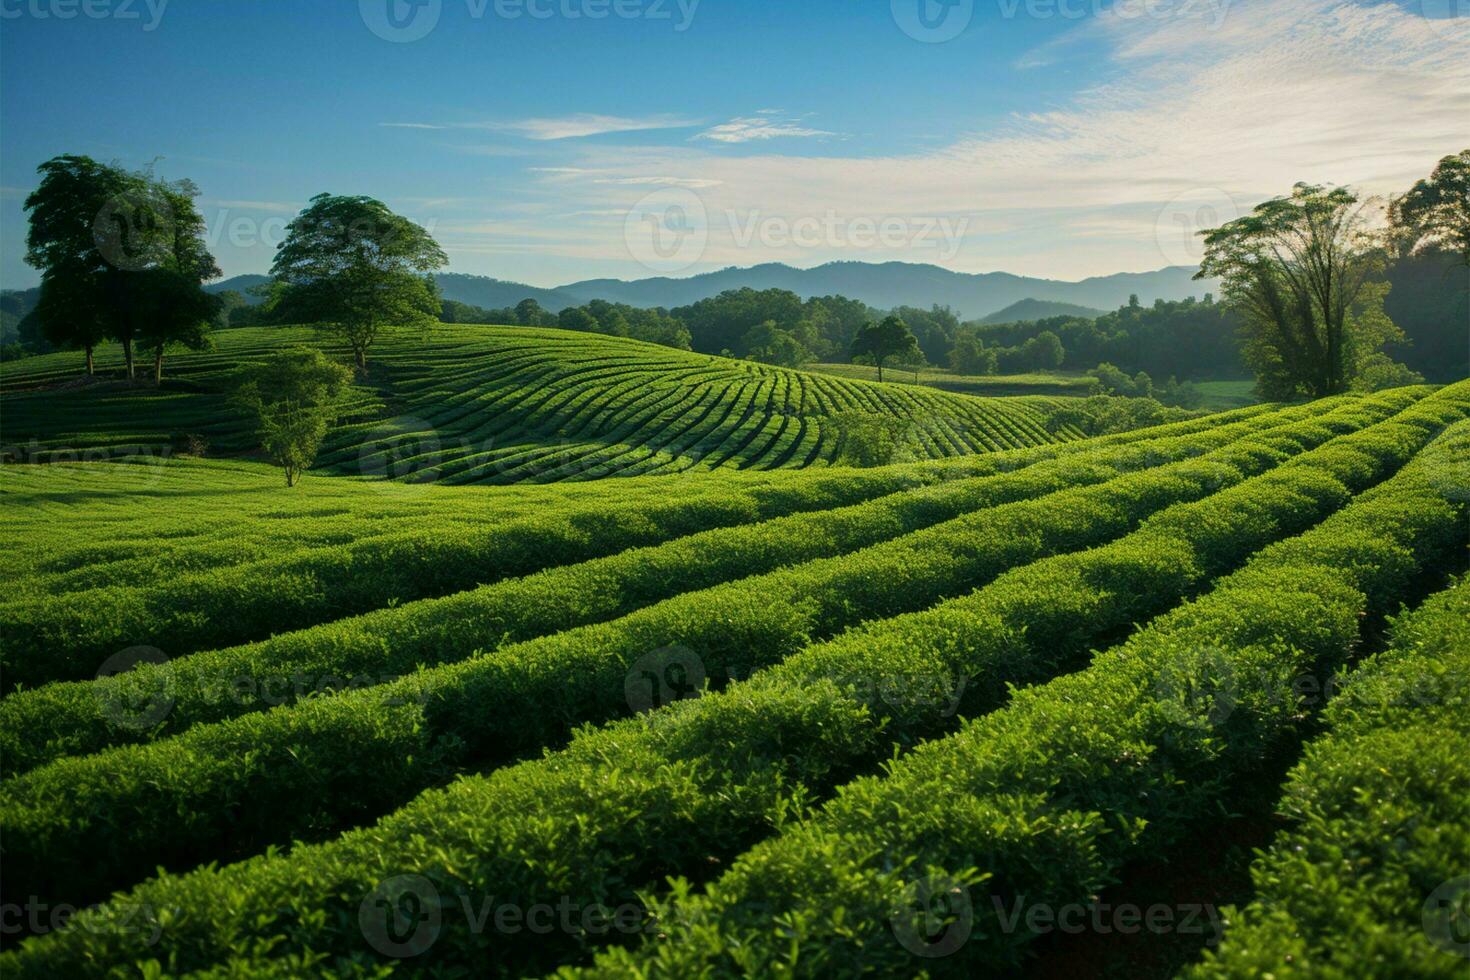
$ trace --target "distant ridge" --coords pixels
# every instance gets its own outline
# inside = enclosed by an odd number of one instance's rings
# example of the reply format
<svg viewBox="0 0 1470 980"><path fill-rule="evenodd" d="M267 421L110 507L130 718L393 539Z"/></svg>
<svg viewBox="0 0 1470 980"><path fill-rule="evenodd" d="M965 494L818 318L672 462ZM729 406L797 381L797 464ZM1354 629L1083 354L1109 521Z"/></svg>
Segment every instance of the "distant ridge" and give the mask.
<svg viewBox="0 0 1470 980"><path fill-rule="evenodd" d="M982 318L982 322L987 324L1032 321L1063 316L1091 319L1104 315L1106 311L1063 302L1039 300L1028 298Z"/></svg>
<svg viewBox="0 0 1470 980"><path fill-rule="evenodd" d="M847 261L801 269L775 262L743 268L733 267L684 278L657 277L637 280L590 279L548 289L481 276L445 272L436 277L444 298L492 309L510 307L529 297L553 312L599 299L642 307L680 307L735 288L786 289L805 297L841 294L883 310L899 306L951 306L962 319L984 318L1028 300L1086 309L1079 317L1123 306L1134 293L1146 304L1158 299L1177 300L1218 290L1217 284L1193 281L1194 268L1172 267L1144 273L1123 273L1071 282L1025 277L1002 272L975 274L959 273L932 265L896 262L872 263ZM243 292L267 277L244 274L208 286L213 291L232 289Z"/></svg>

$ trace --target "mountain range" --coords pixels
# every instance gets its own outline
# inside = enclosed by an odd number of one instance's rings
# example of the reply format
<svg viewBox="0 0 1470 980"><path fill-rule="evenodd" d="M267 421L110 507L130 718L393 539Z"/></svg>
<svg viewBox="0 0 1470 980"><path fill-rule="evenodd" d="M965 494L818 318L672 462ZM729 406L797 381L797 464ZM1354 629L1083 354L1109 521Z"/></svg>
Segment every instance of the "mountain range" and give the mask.
<svg viewBox="0 0 1470 980"><path fill-rule="evenodd" d="M729 268L684 278L657 277L637 280L590 279L548 289L487 277L445 272L436 276L443 298L486 308L511 307L530 297L550 312L600 299L641 307L679 307L740 287L788 289L804 298L837 294L862 301L876 308L949 306L963 319L993 318L1020 319L1060 315L1096 316L1098 312L1123 306L1134 293L1146 304L1158 299L1177 300L1218 290L1218 283L1194 281L1192 267L1170 267L1151 272L1114 274L1072 282L1028 277L1000 272L973 274L956 272L932 265L895 262L877 263L843 261L802 269L779 263ZM208 286L212 290L244 290L267 280L263 275L242 275Z"/></svg>

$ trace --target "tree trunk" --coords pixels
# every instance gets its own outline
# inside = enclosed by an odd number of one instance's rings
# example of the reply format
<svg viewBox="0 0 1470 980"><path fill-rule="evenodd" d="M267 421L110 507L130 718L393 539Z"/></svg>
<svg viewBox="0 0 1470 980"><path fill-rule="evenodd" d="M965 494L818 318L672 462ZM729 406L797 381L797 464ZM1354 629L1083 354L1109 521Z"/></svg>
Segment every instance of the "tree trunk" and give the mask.
<svg viewBox="0 0 1470 980"><path fill-rule="evenodd" d="M877 380L882 383L883 377L883 364L882 359L874 359L877 367Z"/></svg>
<svg viewBox="0 0 1470 980"><path fill-rule="evenodd" d="M94 346L89 344L85 347L86 363L86 371L88 376L94 376L95 372L94 365Z"/></svg>
<svg viewBox="0 0 1470 980"><path fill-rule="evenodd" d="M159 347L155 352L154 369L154 382L155 386L160 386L162 379L163 348Z"/></svg>
<svg viewBox="0 0 1470 980"><path fill-rule="evenodd" d="M354 352L357 367L361 370L365 370L366 366L366 353L365 348L357 348Z"/></svg>
<svg viewBox="0 0 1470 980"><path fill-rule="evenodd" d="M132 338L125 338L123 342L126 370L126 376L131 381L134 377L134 354Z"/></svg>

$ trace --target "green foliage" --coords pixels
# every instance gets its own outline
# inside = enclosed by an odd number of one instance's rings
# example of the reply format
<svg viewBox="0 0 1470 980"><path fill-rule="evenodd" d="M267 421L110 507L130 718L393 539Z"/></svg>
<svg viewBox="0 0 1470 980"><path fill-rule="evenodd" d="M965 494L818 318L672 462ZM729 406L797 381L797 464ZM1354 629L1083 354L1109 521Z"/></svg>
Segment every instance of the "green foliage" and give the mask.
<svg viewBox="0 0 1470 980"><path fill-rule="evenodd" d="M318 194L290 224L272 266L272 276L285 287L273 310L278 322L330 324L349 345L360 368L366 365L366 353L385 325L425 325L436 321L440 302L430 273L448 263L443 251L424 229L396 214L372 198Z"/></svg>
<svg viewBox="0 0 1470 980"><path fill-rule="evenodd" d="M1251 976L1462 976L1465 903L1464 858L1470 851L1470 581L1462 580L1395 622L1391 645L1349 675L1325 711L1326 733L1307 746L1280 799L1290 826L1252 866L1256 897L1246 908L1227 910L1225 942L1187 975L1195 978Z"/></svg>
<svg viewBox="0 0 1470 980"><path fill-rule="evenodd" d="M1013 449L1078 437L1075 429L1046 430L1043 420L1055 401L1050 397L970 398L933 390L910 390L703 356L619 338L540 328L439 325L428 334L391 329L378 340L385 367L345 396L341 424L328 434L317 463L322 472L423 482L507 484L698 472L719 468L757 470L822 465L836 460L837 433L823 420L840 412L872 412L912 420L921 437L912 447L916 457L931 459ZM352 351L333 336L309 329L277 327L220 331L212 351L171 359L176 390L161 393L55 388L79 367L81 355L59 353L2 367L6 441L34 460L63 458L67 452L160 453L202 435L217 454L242 453L259 446L246 418L224 404L238 365L258 362L284 345L307 342L344 361ZM119 360L110 344L97 352L103 372Z"/></svg>
<svg viewBox="0 0 1470 980"><path fill-rule="evenodd" d="M171 345L197 350L208 347L207 330L219 313L221 300L202 291L202 283L221 274L206 244L206 223L194 204L199 189L190 181L167 182L77 156L61 156L41 164L42 182L25 202L31 217L26 261L42 270L42 290L35 312L41 331L50 345L85 350L87 374L93 373L95 348L107 337L123 343L127 376L133 378L135 342L154 353L154 384L161 383L164 352Z"/></svg>
<svg viewBox="0 0 1470 980"><path fill-rule="evenodd" d="M1346 188L1298 184L1289 197L1270 199L1245 216L1204 233L1205 255L1198 277L1221 277L1227 302L1240 314L1244 357L1258 377L1258 391L1264 398L1319 397L1347 390L1362 360L1398 333L1381 309L1386 289L1379 282L1386 265L1382 249L1369 230L1360 197Z"/></svg>
<svg viewBox="0 0 1470 980"><path fill-rule="evenodd" d="M1235 335L1240 321L1230 309L1206 293L1202 301L1191 298L1173 302L1160 300L1147 307L1135 302L1098 317L1060 316L1024 322L966 324L958 336L972 334L997 353L1002 371L1033 370L1022 350L1028 342L1048 332L1056 335L1063 349L1062 370L1087 371L1107 361L1132 376L1143 371L1154 377L1174 376L1189 379L1239 376L1245 370Z"/></svg>
<svg viewBox="0 0 1470 980"><path fill-rule="evenodd" d="M329 427L335 419L340 396L352 379L352 372L314 348L296 346L280 351L261 364L243 371L233 399L239 409L249 414L261 447L284 472L287 487L294 486L301 473L311 467Z"/></svg>
<svg viewBox="0 0 1470 980"><path fill-rule="evenodd" d="M846 412L834 416L828 421L838 434L838 450L836 462L840 465L860 467L875 467L902 461L911 457L912 423L905 420L867 412Z"/></svg>
<svg viewBox="0 0 1470 980"><path fill-rule="evenodd" d="M1402 254L1422 254L1439 246L1457 254L1463 265L1470 266L1470 148L1457 154L1442 158L1429 178L1419 181L1404 195L1394 200L1390 208L1390 217L1396 240Z"/></svg>
<svg viewBox="0 0 1470 980"><path fill-rule="evenodd" d="M70 786L71 814L140 814L108 825L136 842L105 851L105 866L138 872L164 843L126 828L173 828L163 840L185 852L197 842L251 841L278 811L323 828L363 820L435 776L425 771L455 758L502 759L556 740L568 717L600 718L621 699L628 662L668 642L688 642L712 682L785 661L719 693L576 736L567 752L454 782L376 824L322 845L146 884L81 921L96 925L34 940L6 958L8 975L98 972L133 955L130 936L99 926L128 905L213 911L170 919L152 954L184 972L235 957L238 972L327 955L341 972L383 963L363 941L356 912L381 879L408 872L425 875L448 904L514 894L519 902L621 902L670 873L699 872L754 845L700 900L684 897L661 923L662 938L600 962L614 972L635 965L688 976L703 967L766 974L794 950L802 974L913 968L911 954L893 941L891 921L914 877L928 866L964 882L995 874L994 894L1083 903L1124 863L1218 817L1231 781L1303 723L1298 708L1273 687L1323 657L1337 657L1358 632L1364 594L1380 609L1455 547L1464 504L1445 500L1439 472L1419 463L1299 539L1268 543L1304 530L1395 469L1467 406L1463 390L1427 399L1383 424L1371 424L1423 396L1415 391L1244 418L1240 424L1114 450L1113 466L1184 461L1032 500L1039 471L995 478L1026 497L917 534L877 564L861 552L831 563L827 587L798 569L677 600L639 623L629 643L598 627L371 690L339 694L140 748L66 761L10 783L39 800ZM579 956L585 936L473 932L465 918L445 916L442 935L416 967L539 973ZM1090 669L1012 696L1006 683L1036 683L1084 658L1090 642L1164 609L1254 553L1251 567L1151 626ZM991 928L992 905L983 892L972 903L983 925L958 954L964 967L1005 969L1026 937ZM1197 668L1200 647L1222 651L1233 712L1225 718L1170 679ZM5 819L24 853L66 854L67 826L35 804ZM809 817L811 804L900 744L928 739L878 778L859 779ZM1077 480L1101 455L1059 461L1048 479ZM231 821L210 831L179 816L225 812L213 800L230 800ZM829 643L810 645L857 618L879 620ZM929 612L883 621L947 594L962 596ZM801 928L784 936L771 927L775 915ZM707 639L689 635L707 607ZM970 597L945 581L984 585Z"/></svg>
<svg viewBox="0 0 1470 980"><path fill-rule="evenodd" d="M1033 496L1229 442L1240 426L1259 428L1261 421L1248 421L1198 435L1152 440L1071 461L1038 464L1013 475L956 481L920 494L900 494L868 504L692 538L427 604L414 604L245 648L194 657L159 668L142 667L110 680L13 696L5 713L7 759L35 757L24 732L74 730L59 743L68 752L100 747L109 740L157 735L160 729L123 731L110 721L106 705L145 703L161 685L171 693L167 730L241 711L257 711L289 699L294 679L327 676L352 687L350 678L405 671L415 664L464 657L477 636L499 635L507 642L610 615L656 598L674 582L688 588L759 572L750 555L761 555L764 568L808 558L807 566L685 595L604 627L579 630L502 649L493 660L510 669L562 660L565 672L583 678L560 695L580 704L599 685L598 703L623 695L621 672L603 661L611 652L627 658L674 641L711 656L774 658L811 630L829 631L870 609L904 609L993 559L984 557L1038 547L1038 542L994 540L956 517L983 505ZM397 740L374 747L355 727L357 745L334 751L347 766L365 751L397 754L399 763L375 762L380 778L355 790L340 790L335 806L357 808L433 776L427 760L470 749L504 754L558 721L539 711L524 719L512 708L465 746L441 724L453 724L462 739L471 734L443 704L427 719L389 729L433 741L410 747ZM190 729L181 737L191 746L247 732L257 746L287 745L262 729L307 719L324 739L334 710L420 714L426 693L460 704L491 697L501 667L488 660L407 679L326 709L271 715L272 721ZM116 809L136 788L173 780L147 760L170 758L179 744L170 739L156 752L106 758L133 767L136 779L103 779ZM262 752L252 768L229 764L210 774L191 769L193 792L223 792L274 768L274 752ZM868 551L861 560L814 562L813 557L847 550L944 520L949 523ZM1054 497L978 520L993 530L1066 503ZM788 594L794 589L820 597L820 605L797 615L785 602L766 609L764 596ZM301 817L300 803L283 800L262 812L263 832ZM197 823L191 837L169 837L180 850L207 841L224 826ZM150 845L138 843L117 851L118 862L149 861ZM885 596L881 585L902 572L912 581L902 594ZM745 647L731 646L732 610L738 610ZM1166 479L1142 484L1185 493L1188 487ZM858 599L849 583L869 581ZM50 785L39 773L32 785ZM1082 499L1107 497L1101 489Z"/></svg>
<svg viewBox="0 0 1470 980"><path fill-rule="evenodd" d="M849 353L854 361L874 364L878 370L878 379L881 383L884 364L891 360L907 363L922 356L916 339L906 323L899 317L890 315L877 324L870 323L861 328L852 343Z"/></svg>

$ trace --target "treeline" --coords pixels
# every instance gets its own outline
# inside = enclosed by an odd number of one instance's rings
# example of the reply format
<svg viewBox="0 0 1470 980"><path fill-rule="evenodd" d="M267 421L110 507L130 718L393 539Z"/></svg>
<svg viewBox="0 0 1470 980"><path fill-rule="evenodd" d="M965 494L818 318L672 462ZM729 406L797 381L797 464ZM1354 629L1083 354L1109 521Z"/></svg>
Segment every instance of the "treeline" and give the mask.
<svg viewBox="0 0 1470 980"><path fill-rule="evenodd" d="M582 306L564 308L557 313L548 312L536 300L527 298L514 307L490 309L452 300L442 300L440 319L444 323L493 324L551 327L629 338L686 350L691 348L689 331L681 321L662 308L642 308L596 299Z"/></svg>
<svg viewBox="0 0 1470 980"><path fill-rule="evenodd" d="M1143 305L1135 294L1126 306L1095 319L1068 316L999 324L966 324L956 348L956 371L977 374L1056 369L1084 372L1105 363L1131 375L1143 372L1155 378L1176 377L1184 379L1239 377L1246 372L1237 341L1238 317L1207 292L1202 301L1191 298L1175 302L1159 300L1150 306Z"/></svg>

